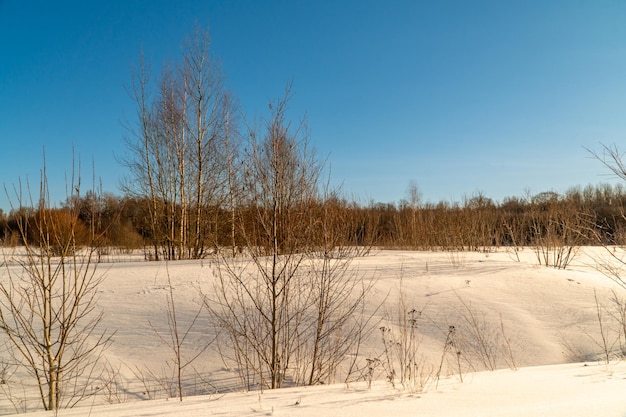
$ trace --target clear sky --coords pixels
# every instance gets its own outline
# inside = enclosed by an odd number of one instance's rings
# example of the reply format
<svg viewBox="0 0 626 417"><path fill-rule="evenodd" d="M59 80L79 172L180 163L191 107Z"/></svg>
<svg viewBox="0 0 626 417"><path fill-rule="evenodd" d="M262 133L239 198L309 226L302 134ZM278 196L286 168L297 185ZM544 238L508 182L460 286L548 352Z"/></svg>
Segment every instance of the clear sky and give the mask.
<svg viewBox="0 0 626 417"><path fill-rule="evenodd" d="M282 96L286 83L293 79L295 95L290 110L296 122L306 114L313 144L320 155L328 157L333 183L343 185L344 194L362 201L396 202L404 197L410 180L418 184L425 201L458 201L479 191L495 200L550 190L561 192L572 186L610 182L605 170L583 147L599 149L599 143L626 145L626 2L606 0L496 1L244 0L167 1L163 0L51 1L0 0L0 182L11 188L21 177L37 190L44 146L54 201L64 200L64 176L71 172L72 148L81 161L83 182L90 185L92 160L105 191L119 194L118 184L127 173L116 160L125 153L123 120L134 121L135 108L126 91L142 48L157 76L163 63L179 59L181 43L197 23L210 29L213 53L220 59L227 82L249 119L266 112L268 100ZM5 193L1 192L0 207L7 208Z"/></svg>

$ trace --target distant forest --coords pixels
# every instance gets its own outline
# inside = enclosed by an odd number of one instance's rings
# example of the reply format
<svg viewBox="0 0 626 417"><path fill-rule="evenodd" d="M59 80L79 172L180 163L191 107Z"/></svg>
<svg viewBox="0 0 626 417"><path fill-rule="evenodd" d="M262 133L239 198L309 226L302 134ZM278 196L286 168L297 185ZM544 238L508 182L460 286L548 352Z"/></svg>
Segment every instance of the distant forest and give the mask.
<svg viewBox="0 0 626 417"><path fill-rule="evenodd" d="M621 186L600 185L572 189L561 195L554 192L544 192L524 198L508 198L498 204L480 194L459 203L422 204L418 201L404 200L396 204L373 203L364 205L334 197L325 200L307 201L305 207L291 209L290 217L310 215L309 243L320 240L324 230L316 230L315 223L323 215L336 224L329 227L342 232L334 234L335 245L430 250L481 250L499 246L515 247L543 245L565 246L626 244L626 190ZM78 218L77 239L78 244L114 247L130 251L144 248L150 258L180 259L206 257L220 248L242 248L249 244L253 231L263 226L258 221L259 208L248 205L238 206L233 212L227 205L202 207L202 218L198 230L195 221L182 221L182 208L165 201L158 201L160 218L150 214L155 202L145 197L102 195L89 192L84 196L76 196L62 207L47 210L47 215L55 219L58 228L69 227L74 216ZM35 226L41 213L37 208L22 208L4 215L0 213L0 238L4 246L21 245L20 222L31 225L25 236L33 242L39 235ZM181 247L180 231L183 224L187 224L185 245Z"/></svg>

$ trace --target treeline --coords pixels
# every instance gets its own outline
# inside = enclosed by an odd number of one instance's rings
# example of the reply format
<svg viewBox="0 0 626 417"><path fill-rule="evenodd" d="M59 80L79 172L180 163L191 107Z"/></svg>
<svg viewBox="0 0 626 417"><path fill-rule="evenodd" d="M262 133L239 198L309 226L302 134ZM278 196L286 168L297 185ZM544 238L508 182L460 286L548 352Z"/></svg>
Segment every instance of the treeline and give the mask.
<svg viewBox="0 0 626 417"><path fill-rule="evenodd" d="M552 245L573 246L607 244L626 244L626 190L620 185L602 185L571 189L562 195L552 192L545 192L522 198L512 197L498 203L480 194L458 203L443 202L422 204L405 200L395 204L374 203L363 205L333 196L299 203L302 207L291 207L291 218L308 215L311 226L306 232L311 246L321 247L329 228L333 230L333 246L350 246L438 250L480 250L491 247ZM150 256L172 258L174 248L180 248L180 242L171 238L171 229L179 230L182 222L182 208L176 206L168 211L174 214L174 221L159 217L152 225L150 211L154 204L151 199L89 192L84 196L76 196L61 207L48 210L60 230L70 225L72 217L76 215L79 221L75 231L78 244L116 247L128 250L145 249ZM182 248L185 257L205 257L222 247L238 251L251 243L262 246L270 243L252 240L259 228L259 208L250 203L232 210L227 207L203 206L201 222L185 221L190 226L183 232L188 236L187 245ZM40 211L33 208L21 208L5 215L0 212L0 238L5 246L22 245L19 230L20 222L31 226L26 233L29 243L36 243L39 235L36 225ZM158 202L164 214L168 202ZM323 223L315 224L321 218L328 219ZM194 245L199 241L203 243L199 248ZM281 241L289 240L286 235ZM198 230L203 236L196 236Z"/></svg>
<svg viewBox="0 0 626 417"><path fill-rule="evenodd" d="M367 207L354 208L355 215L363 219L370 241L373 245L390 248L446 249L455 250L479 250L490 247L509 246L519 247L528 246L573 246L607 244L624 244L626 240L626 220L623 215L626 204L626 190L620 185L603 185L572 188L562 195L555 192L543 192L532 196L508 198L501 202L496 202L480 194L458 203L413 204L405 200L397 204L374 204Z"/></svg>

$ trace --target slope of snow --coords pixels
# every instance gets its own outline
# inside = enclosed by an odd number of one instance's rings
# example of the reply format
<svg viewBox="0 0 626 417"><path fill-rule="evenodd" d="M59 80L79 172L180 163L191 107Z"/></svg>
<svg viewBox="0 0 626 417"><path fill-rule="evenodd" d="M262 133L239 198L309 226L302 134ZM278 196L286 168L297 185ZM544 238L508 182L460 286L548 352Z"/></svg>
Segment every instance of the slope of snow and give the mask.
<svg viewBox="0 0 626 417"><path fill-rule="evenodd" d="M413 393L393 388L386 383L383 369L377 369L374 378L378 380L370 390L362 377L347 385L339 378L333 386L297 387L265 392L242 392L232 365L223 361L214 345L203 351L203 347L215 337L216 331L206 314L202 313L190 332L184 350L188 356L201 355L186 373L187 383L194 393L221 392L208 396L187 396L182 403L170 398L152 377L171 375L170 352L156 332L167 335L166 299L169 275L173 288L180 327L189 324L200 308L201 292L210 292L214 281L213 267L209 261L105 263L98 268L107 276L99 292L98 302L105 312L103 327L115 333L112 345L106 352L107 359L118 374L116 395L108 401L122 404L105 405L102 397L81 404L81 408L61 411L60 416L167 416L240 415L347 416L410 415L433 416L518 416L539 415L562 416L626 416L626 363L616 362L606 365L592 361L600 357L600 337L594 293L602 305L607 335L616 349L619 345L619 328L609 315L613 291L626 298L626 291L597 271L598 260L610 258L603 249L582 250L568 270L560 270L539 266L532 250L526 249L517 256L502 249L484 253L381 251L354 260L353 267L362 278L374 281L373 291L368 297L367 311L375 316L375 323L392 324L398 315L398 299L401 292L407 308L414 308L422 313L419 324L420 345L419 352L425 363L436 368L441 359L448 329L452 324L461 332L468 331L466 317L469 311L475 313L485 333L494 335L503 327L510 344L512 360L502 351L497 356L498 371L486 372L479 358L463 351L463 383L446 359L442 379L436 387L432 380L423 393ZM375 329L361 348L360 359L382 356L381 334ZM26 393L27 379L15 375L10 382L13 395L27 394L26 410L31 411L39 407L36 397ZM15 410L6 398L0 398L0 413L5 414Z"/></svg>
<svg viewBox="0 0 626 417"><path fill-rule="evenodd" d="M506 370L476 373L463 383L453 379L442 381L438 389L419 394L412 394L392 389L384 383L375 383L370 390L363 384L303 387L261 392L233 393L220 396L206 396L190 397L181 402L174 400L157 400L109 406L84 407L61 411L58 415L70 417L86 416L97 417L137 417L240 416L274 416L314 417L337 416L351 417L386 416L462 417L475 416L526 417L531 416L572 417L581 416L624 417L626 413L626 362L608 365L592 364L572 364L525 368L516 371ZM28 415L39 417L51 415L44 412L37 412Z"/></svg>

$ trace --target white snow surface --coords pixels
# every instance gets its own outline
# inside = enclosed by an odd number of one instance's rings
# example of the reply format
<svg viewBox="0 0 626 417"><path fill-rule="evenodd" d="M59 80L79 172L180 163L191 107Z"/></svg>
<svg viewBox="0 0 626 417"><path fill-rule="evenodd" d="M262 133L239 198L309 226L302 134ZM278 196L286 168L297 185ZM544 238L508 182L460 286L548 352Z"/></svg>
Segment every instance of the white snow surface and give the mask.
<svg viewBox="0 0 626 417"><path fill-rule="evenodd" d="M106 275L97 302L105 314L102 327L116 334L105 356L118 373L118 389L108 402L100 396L81 403L75 408L58 412L60 416L124 417L129 416L260 416L264 415L309 416L581 416L626 417L626 361L613 354L609 364L603 360L594 291L602 307L605 331L615 351L619 346L620 334L618 326L609 315L613 294L626 298L626 290L599 272L598 265L612 259L602 248L582 248L566 271L538 265L533 249L526 249L517 256L504 248L483 252L374 251L353 261L352 267L364 279L374 281L373 291L368 298L367 311L376 317L376 323L387 323L397 316L398 293L402 292L407 306L419 310L424 318L420 323L420 353L426 362L438 367L449 325L463 329L464 304L472 309L490 330L503 328L511 346L513 360L500 353L497 371L485 371L476 360L462 371L462 380L453 367L447 367L437 385L432 377L420 393L387 383L383 371L378 370L371 388L363 377L321 386L283 388L278 390L245 391L237 387L238 379L230 364L224 362L213 344L195 361L193 371L187 370L187 379L213 394L188 396L181 402L140 383L138 374L164 375L171 354L154 330L167 334L166 297L168 290L167 275L171 279L180 327L189 322L198 310L202 292L210 291L215 278L211 261L101 263L98 270ZM202 313L190 334L186 348L191 356L217 333L206 314ZM375 329L361 348L360 358L379 357L383 350L380 333ZM33 416L52 415L38 410L36 397L27 402L26 410ZM4 398L0 398L0 413L15 413L15 408ZM12 382L29 384L26 379ZM14 388L13 393L25 391Z"/></svg>
<svg viewBox="0 0 626 417"><path fill-rule="evenodd" d="M626 417L626 363L607 365L593 364L588 366L573 364L523 368L517 371L505 370L476 373L463 383L452 380L443 380L438 389L418 394L412 394L390 388L386 383L377 382L370 390L364 384L318 386L280 389L272 391L231 393L220 396L199 396L185 398L182 403L175 399L146 401L106 406L83 407L59 411L60 416L124 417L139 416L145 417L224 416L297 416L306 417L342 416L349 417L385 416L430 416L435 417L482 416L523 417L531 416L574 417ZM32 416L50 416L49 412L35 412Z"/></svg>

